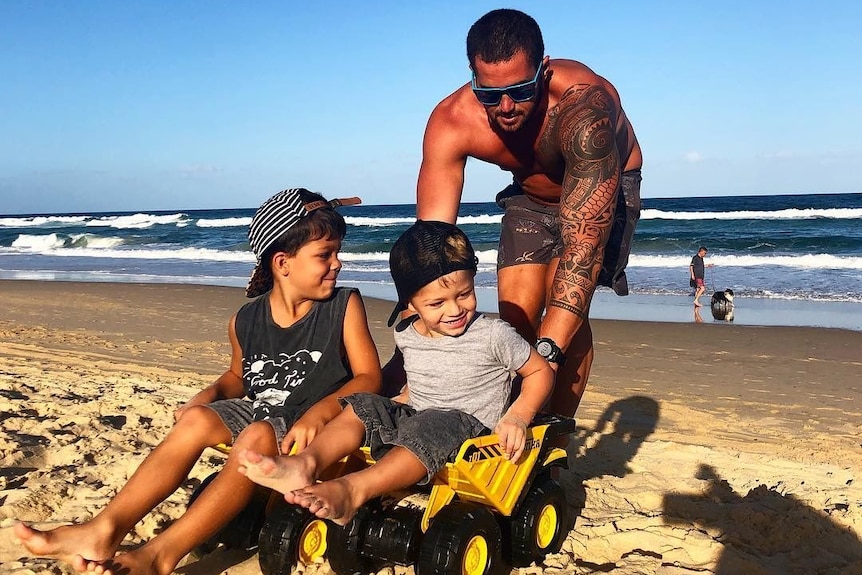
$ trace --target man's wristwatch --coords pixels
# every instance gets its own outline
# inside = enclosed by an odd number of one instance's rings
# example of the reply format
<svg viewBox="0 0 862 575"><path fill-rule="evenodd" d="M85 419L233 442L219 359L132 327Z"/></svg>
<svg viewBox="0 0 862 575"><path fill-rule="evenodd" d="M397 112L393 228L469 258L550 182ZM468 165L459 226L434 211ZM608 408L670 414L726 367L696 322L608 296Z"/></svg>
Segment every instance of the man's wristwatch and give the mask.
<svg viewBox="0 0 862 575"><path fill-rule="evenodd" d="M566 358L562 351L551 338L538 338L535 347L538 353L549 362L553 362L561 366L565 363Z"/></svg>

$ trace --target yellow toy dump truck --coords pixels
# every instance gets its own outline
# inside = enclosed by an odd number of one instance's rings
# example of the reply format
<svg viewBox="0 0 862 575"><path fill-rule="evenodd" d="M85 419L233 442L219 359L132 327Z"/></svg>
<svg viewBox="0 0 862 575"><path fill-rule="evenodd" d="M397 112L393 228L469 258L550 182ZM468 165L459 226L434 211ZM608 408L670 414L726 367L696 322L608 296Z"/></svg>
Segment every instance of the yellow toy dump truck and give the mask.
<svg viewBox="0 0 862 575"><path fill-rule="evenodd" d="M354 518L344 527L315 517L304 508L287 504L278 493L266 505L260 497L212 540L234 547L253 547L256 533L261 572L265 575L288 575L298 562L311 563L325 557L338 575L371 574L386 564L415 565L417 575L497 575L508 566L525 566L559 550L569 528L566 495L549 471L554 467L566 467L568 455L551 440L575 432L575 420L540 414L528 429L525 452L517 462L509 462L499 448L497 435L482 436L465 442L452 462L442 469L428 486L372 500L358 510ZM373 462L366 448L327 470L327 477L337 477Z"/></svg>

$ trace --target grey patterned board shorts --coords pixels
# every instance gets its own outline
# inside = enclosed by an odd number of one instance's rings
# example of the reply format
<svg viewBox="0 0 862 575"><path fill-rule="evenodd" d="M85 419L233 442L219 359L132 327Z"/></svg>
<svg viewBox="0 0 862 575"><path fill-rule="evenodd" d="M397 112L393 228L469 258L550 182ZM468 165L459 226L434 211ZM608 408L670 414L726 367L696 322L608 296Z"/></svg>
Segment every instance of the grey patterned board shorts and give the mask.
<svg viewBox="0 0 862 575"><path fill-rule="evenodd" d="M214 411L231 433L231 443L235 442L240 433L248 426L255 421L253 415L252 402L245 399L220 400L204 405ZM284 417L275 417L262 420L268 423L273 429L279 452L281 451L281 444L293 422L288 423Z"/></svg>
<svg viewBox="0 0 862 575"><path fill-rule="evenodd" d="M430 482L434 475L449 461L453 460L458 450L466 440L491 433L477 418L458 410L426 409L419 411L409 406L375 394L367 393L358 393L341 398L342 406L350 405L359 419L365 426L366 432L365 445L370 448L372 457L379 461L393 446L401 446L413 453L427 469L426 477L418 484L424 485Z"/></svg>
<svg viewBox="0 0 862 575"><path fill-rule="evenodd" d="M506 267L525 264L549 264L551 260L562 256L563 246L558 215L559 205L545 205L534 201L524 194L518 183L513 183L497 195L496 203L505 210L501 225L497 266L498 270ZM617 205L610 235L606 245L603 264L598 283L610 287L619 295L628 295L627 279L624 270L627 264L636 225L640 215L641 205L640 193L641 171L637 169L625 172L621 175L620 192L617 197Z"/></svg>

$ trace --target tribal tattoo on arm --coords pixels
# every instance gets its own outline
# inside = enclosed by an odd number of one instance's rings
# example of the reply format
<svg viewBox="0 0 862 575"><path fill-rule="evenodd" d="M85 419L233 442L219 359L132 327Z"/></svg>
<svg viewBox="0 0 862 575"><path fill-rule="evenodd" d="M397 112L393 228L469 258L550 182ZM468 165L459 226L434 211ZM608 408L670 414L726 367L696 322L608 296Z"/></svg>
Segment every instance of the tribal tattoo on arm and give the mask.
<svg viewBox="0 0 862 575"><path fill-rule="evenodd" d="M586 318L589 305L597 283L606 243L612 226L615 204L614 200L620 177L620 159L615 136L616 106L608 92L600 86L576 85L569 89L549 115L554 117L542 138L541 147L556 148L562 155L566 165L559 208L559 216L563 245L563 250L550 293L549 305L564 309L581 318Z"/></svg>

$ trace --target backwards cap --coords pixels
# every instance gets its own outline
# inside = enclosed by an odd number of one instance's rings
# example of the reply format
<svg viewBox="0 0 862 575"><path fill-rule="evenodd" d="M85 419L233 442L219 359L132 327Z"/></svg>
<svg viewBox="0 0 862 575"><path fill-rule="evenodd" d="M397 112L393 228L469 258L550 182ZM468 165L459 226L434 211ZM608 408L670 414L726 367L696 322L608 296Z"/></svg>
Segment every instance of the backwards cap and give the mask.
<svg viewBox="0 0 862 575"><path fill-rule="evenodd" d="M476 271L478 261L469 240L462 230L451 224L443 222L419 220L404 232L393 245L389 256L390 272L394 281L399 299L388 321L388 326L392 326L401 312L406 309L409 301L419 290L428 284L454 271L463 270ZM448 240L452 238L457 238L465 243L467 250L466 257L453 258L447 251Z"/></svg>
<svg viewBox="0 0 862 575"><path fill-rule="evenodd" d="M304 203L301 196L303 192L311 193L306 188L291 188L277 193L265 201L254 214L248 232L249 243L256 257L256 264L246 290L246 296L251 298L256 297L272 289L273 283L269 262L262 262L262 255L285 233L309 213L319 208L333 208L343 205L355 205L362 202L356 197Z"/></svg>

